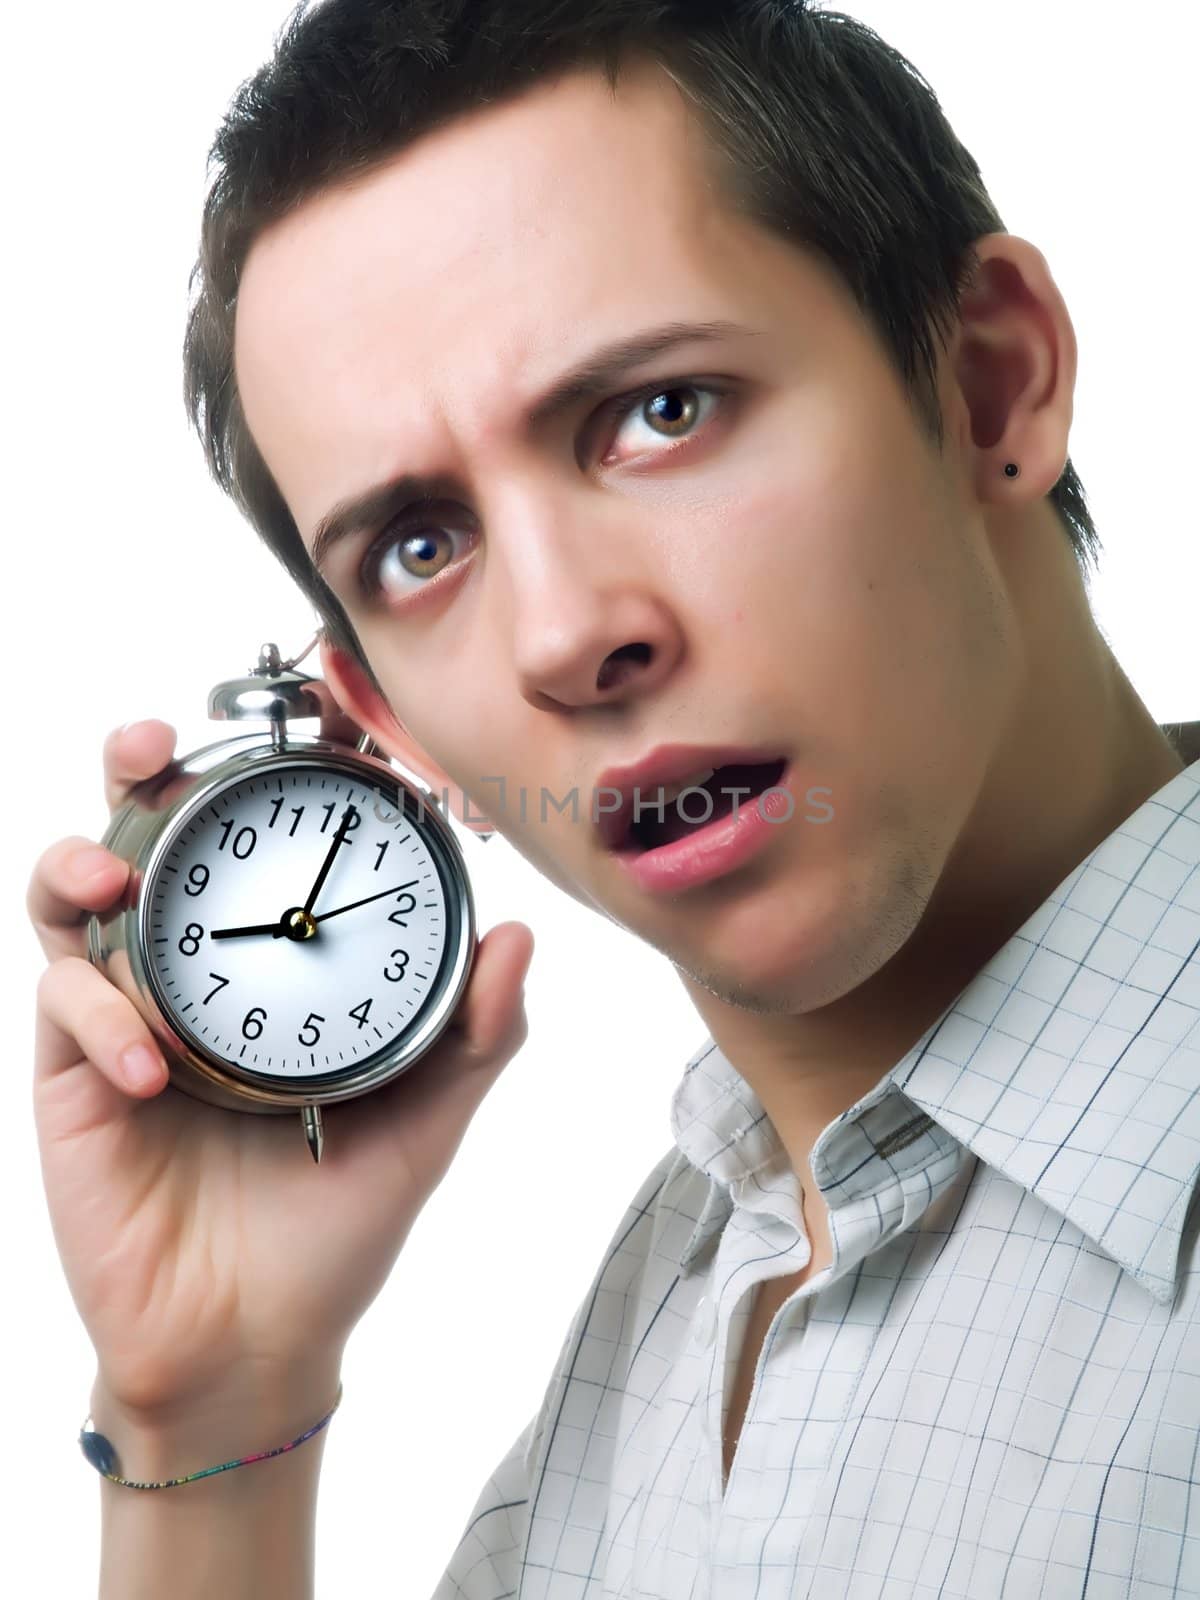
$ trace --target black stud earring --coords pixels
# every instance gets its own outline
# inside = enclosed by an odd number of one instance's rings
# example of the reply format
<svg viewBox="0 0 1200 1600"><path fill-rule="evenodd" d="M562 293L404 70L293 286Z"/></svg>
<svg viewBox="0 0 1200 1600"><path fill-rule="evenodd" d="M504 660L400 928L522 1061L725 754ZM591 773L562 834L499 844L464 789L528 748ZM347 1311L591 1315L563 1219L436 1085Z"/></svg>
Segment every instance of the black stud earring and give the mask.
<svg viewBox="0 0 1200 1600"><path fill-rule="evenodd" d="M1005 465L1004 471L1007 477L1014 479L1020 475L1020 466L1015 463L1011 462Z"/></svg>

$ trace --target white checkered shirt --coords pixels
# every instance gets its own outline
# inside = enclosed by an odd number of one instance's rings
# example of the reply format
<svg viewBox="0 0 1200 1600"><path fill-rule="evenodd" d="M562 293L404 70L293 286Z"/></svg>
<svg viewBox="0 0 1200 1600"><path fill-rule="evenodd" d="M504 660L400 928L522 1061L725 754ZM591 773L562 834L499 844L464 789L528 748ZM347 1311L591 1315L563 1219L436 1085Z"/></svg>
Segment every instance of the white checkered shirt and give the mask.
<svg viewBox="0 0 1200 1600"><path fill-rule="evenodd" d="M1178 773L1080 864L883 1079L821 1132L810 1161L829 1215L834 1264L798 1289L775 1317L765 1343L726 1492L722 1494L722 1422L755 1284L802 1268L808 1256L796 1179L760 1102L711 1041L688 1064L671 1106L676 1146L653 1169L625 1213L573 1322L540 1409L483 1489L433 1600L993 1600L1196 1600L1200 1595L1200 1269L1194 1196L1200 1157L1200 760Z"/></svg>

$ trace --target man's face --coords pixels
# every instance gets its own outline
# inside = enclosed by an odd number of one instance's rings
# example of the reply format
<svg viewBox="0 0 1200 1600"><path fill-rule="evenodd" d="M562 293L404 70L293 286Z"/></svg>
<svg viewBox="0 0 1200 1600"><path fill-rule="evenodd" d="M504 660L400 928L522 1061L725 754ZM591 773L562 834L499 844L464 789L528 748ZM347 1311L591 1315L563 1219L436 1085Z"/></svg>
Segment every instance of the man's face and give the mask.
<svg viewBox="0 0 1200 1600"><path fill-rule="evenodd" d="M943 371L948 438L944 459L925 442L872 332L830 270L733 214L709 180L699 127L665 74L639 68L611 96L600 73L575 73L428 135L374 175L312 199L256 241L241 282L235 359L248 424L309 548L330 510L408 472L440 477L436 501L372 521L331 547L323 566L399 719L429 756L533 863L569 892L634 931L715 992L767 1010L834 998L885 959L912 927L977 796L1013 684L1009 622L979 507L969 498L962 399ZM602 774L666 743L746 747L785 759L794 815L766 829L750 860L674 893L639 883L592 826ZM722 322L750 331L676 345L531 426L532 403L600 347L664 325Z"/></svg>

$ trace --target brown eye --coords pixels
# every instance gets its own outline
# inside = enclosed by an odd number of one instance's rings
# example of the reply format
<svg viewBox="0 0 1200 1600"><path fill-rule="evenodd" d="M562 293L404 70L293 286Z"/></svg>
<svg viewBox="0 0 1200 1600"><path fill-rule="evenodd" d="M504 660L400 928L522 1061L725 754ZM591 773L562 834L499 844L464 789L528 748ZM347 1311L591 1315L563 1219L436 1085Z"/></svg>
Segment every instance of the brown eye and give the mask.
<svg viewBox="0 0 1200 1600"><path fill-rule="evenodd" d="M470 543L470 535L458 529L431 524L386 530L364 557L359 582L364 596L400 599L415 592L441 573L456 557L460 548Z"/></svg>
<svg viewBox="0 0 1200 1600"><path fill-rule="evenodd" d="M663 390L648 399L643 406L643 414L646 420L657 426L661 424L663 430L669 437L686 432L693 425L698 409L695 398L695 392L685 386Z"/></svg>
<svg viewBox="0 0 1200 1600"><path fill-rule="evenodd" d="M405 570L418 577L432 576L443 567L452 553L452 541L444 529L433 529L409 533L396 547Z"/></svg>
<svg viewBox="0 0 1200 1600"><path fill-rule="evenodd" d="M723 406L729 391L723 385L680 383L661 384L655 388L648 387L622 405L615 415L615 439L628 445L645 447L638 453L651 457L655 455L669 456L672 452L657 450L653 441L668 442L703 433L706 426Z"/></svg>

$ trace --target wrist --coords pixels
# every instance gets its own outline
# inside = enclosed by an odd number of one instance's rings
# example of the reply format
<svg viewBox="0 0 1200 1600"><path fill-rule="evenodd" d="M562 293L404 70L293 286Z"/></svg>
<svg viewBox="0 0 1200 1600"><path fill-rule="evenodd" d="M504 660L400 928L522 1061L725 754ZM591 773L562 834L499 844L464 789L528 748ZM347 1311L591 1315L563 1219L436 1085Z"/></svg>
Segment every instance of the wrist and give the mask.
<svg viewBox="0 0 1200 1600"><path fill-rule="evenodd" d="M281 1449L325 1420L338 1401L340 1363L319 1362L282 1372L239 1374L233 1382L151 1407L131 1405L113 1394L100 1374L93 1383L88 1430L104 1435L118 1458L110 1471L134 1482L160 1482L206 1472L207 1477L176 1486L180 1491L195 1491L201 1484L222 1485L237 1476L242 1493L248 1488L247 1473L303 1475L319 1470L328 1423L288 1450ZM221 1472L209 1473L210 1469L278 1449L278 1454ZM129 1493L127 1486L101 1481L115 1493Z"/></svg>

